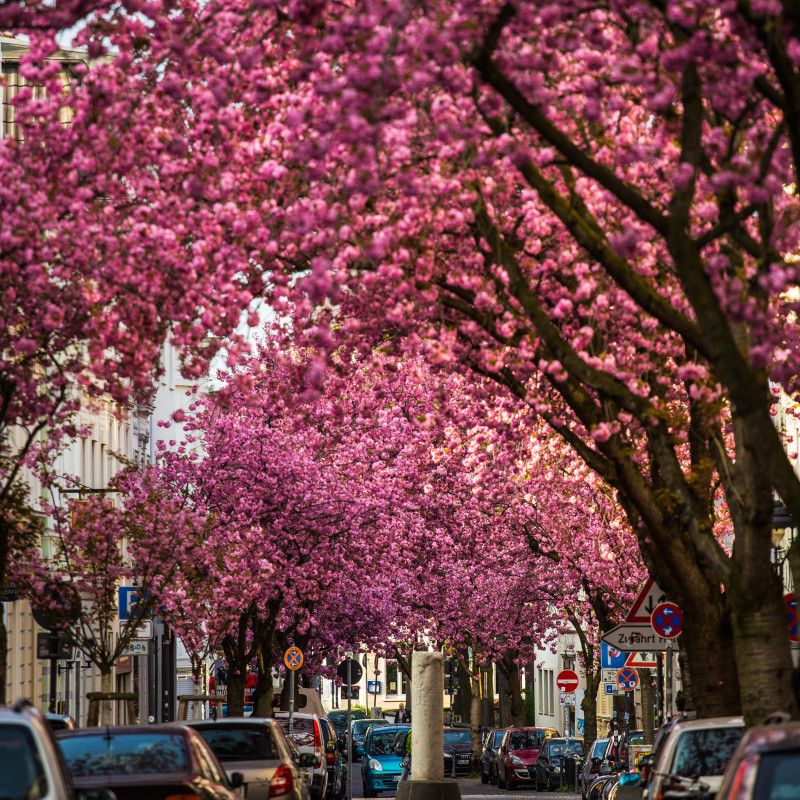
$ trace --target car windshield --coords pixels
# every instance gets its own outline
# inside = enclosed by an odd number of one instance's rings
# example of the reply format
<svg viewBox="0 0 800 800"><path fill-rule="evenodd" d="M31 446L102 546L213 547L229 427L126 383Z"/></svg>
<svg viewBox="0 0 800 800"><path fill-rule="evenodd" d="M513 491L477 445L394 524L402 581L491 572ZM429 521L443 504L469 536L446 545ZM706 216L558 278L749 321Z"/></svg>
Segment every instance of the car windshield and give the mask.
<svg viewBox="0 0 800 800"><path fill-rule="evenodd" d="M347 729L348 719L348 715L346 711L329 711L327 717L337 732L342 732ZM364 719L366 716L363 711L357 710L353 710L350 715L350 719Z"/></svg>
<svg viewBox="0 0 800 800"><path fill-rule="evenodd" d="M543 734L536 732L528 732L523 731L511 733L509 737L509 749L514 750L518 750L539 749Z"/></svg>
<svg viewBox="0 0 800 800"><path fill-rule="evenodd" d="M609 740L607 739L599 739L594 742L591 753L591 757L597 757L602 758L604 754Z"/></svg>
<svg viewBox="0 0 800 800"><path fill-rule="evenodd" d="M572 755L583 755L583 746L581 742L574 740L567 741L558 739L559 740L551 740L550 747L550 754L555 756Z"/></svg>
<svg viewBox="0 0 800 800"><path fill-rule="evenodd" d="M453 730L446 730L444 733L444 745L466 744L470 744L470 731L468 730L461 731Z"/></svg>
<svg viewBox="0 0 800 800"><path fill-rule="evenodd" d="M314 720L309 718L299 718L295 716L293 722L293 727L292 738L299 747L309 747L313 748L315 745L315 731ZM288 717L280 717L277 720L287 737L289 736L289 721Z"/></svg>
<svg viewBox="0 0 800 800"><path fill-rule="evenodd" d="M394 729L386 731L378 730L372 732L369 738L367 751L369 755L377 756L394 755L393 748L400 729Z"/></svg>
<svg viewBox="0 0 800 800"><path fill-rule="evenodd" d="M766 800L800 800L800 786L797 779L800 774L800 752L795 750L783 752L766 752L761 757L753 797L762 798Z"/></svg>
<svg viewBox="0 0 800 800"><path fill-rule="evenodd" d="M21 725L0 725L0 775L2 779L0 794L4 800L38 800L47 794L48 786L39 751L32 735L29 730Z"/></svg>
<svg viewBox="0 0 800 800"><path fill-rule="evenodd" d="M272 760L279 759L267 726L237 726L225 725L212 727L197 727L198 732L211 748L220 761L243 761Z"/></svg>
<svg viewBox="0 0 800 800"><path fill-rule="evenodd" d="M139 732L122 733L103 728L95 734L64 737L59 742L70 772L74 776L158 774L185 774L189 772L189 758L186 740L180 735L152 730Z"/></svg>
<svg viewBox="0 0 800 800"><path fill-rule="evenodd" d="M378 719L372 720L365 719L363 720L358 720L353 723L353 731L354 735L363 736L370 727L378 725L388 725L387 721Z"/></svg>
<svg viewBox="0 0 800 800"><path fill-rule="evenodd" d="M744 732L744 727L723 727L685 731L679 735L670 772L684 777L721 775Z"/></svg>

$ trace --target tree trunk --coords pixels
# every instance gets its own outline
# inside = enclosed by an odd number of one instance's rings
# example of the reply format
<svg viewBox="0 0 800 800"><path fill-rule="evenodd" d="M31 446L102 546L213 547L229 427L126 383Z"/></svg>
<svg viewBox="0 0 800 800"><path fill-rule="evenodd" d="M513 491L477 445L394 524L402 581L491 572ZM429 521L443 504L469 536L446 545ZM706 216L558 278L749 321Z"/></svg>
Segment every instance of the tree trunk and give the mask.
<svg viewBox="0 0 800 800"><path fill-rule="evenodd" d="M584 752L588 753L592 745L597 738L597 696L600 684L600 674L599 670L586 670L586 686L583 698L581 702L581 706L584 716Z"/></svg>
<svg viewBox="0 0 800 800"><path fill-rule="evenodd" d="M654 740L654 698L653 677L651 669L647 668L641 668L637 670L639 678L641 701L641 723L643 734L643 743L652 745Z"/></svg>
<svg viewBox="0 0 800 800"><path fill-rule="evenodd" d="M498 663L502 678L501 683L501 690L504 694L503 699L503 725L516 727L525 725L525 707L522 697L521 679L518 665L515 660L518 655L518 651L512 650L506 652Z"/></svg>
<svg viewBox="0 0 800 800"><path fill-rule="evenodd" d="M469 664L468 655L465 654L464 660L457 658L457 673L459 684L458 689L451 699L453 703L454 713L459 716L462 723L471 723L471 705L474 694L472 674L469 668Z"/></svg>
<svg viewBox="0 0 800 800"><path fill-rule="evenodd" d="M730 592L733 611L733 626L737 657L736 662L740 678L741 703L744 713L746 725L750 726L761 723L767 715L775 711L786 711L794 719L798 719L798 703L794 691L794 668L787 642L787 612L775 573L763 577L762 582L752 582L742 590L737 586ZM781 626L776 625L776 619L781 620Z"/></svg>
<svg viewBox="0 0 800 800"><path fill-rule="evenodd" d="M113 710L112 701L108 699L104 699L100 701L100 726L109 726L114 724L113 717ZM113 691L111 667L104 665L101 669L101 692L107 695Z"/></svg>
<svg viewBox="0 0 800 800"><path fill-rule="evenodd" d="M482 721L482 703L480 675L481 669L476 653L473 651L469 682L471 699L469 720L470 724L471 759L471 773L478 773L480 769L480 761L482 749L482 736L483 732Z"/></svg>

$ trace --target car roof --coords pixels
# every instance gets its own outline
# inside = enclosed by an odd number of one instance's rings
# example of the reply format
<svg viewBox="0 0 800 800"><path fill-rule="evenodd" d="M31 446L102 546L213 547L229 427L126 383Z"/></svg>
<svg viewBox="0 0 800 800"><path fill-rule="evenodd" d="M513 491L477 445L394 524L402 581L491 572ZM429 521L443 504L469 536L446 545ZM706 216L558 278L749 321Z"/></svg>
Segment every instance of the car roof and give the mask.
<svg viewBox="0 0 800 800"><path fill-rule="evenodd" d="M739 746L740 751L745 750L752 753L784 749L795 749L800 743L800 722L795 721L778 724L761 725L752 728L745 732Z"/></svg>
<svg viewBox="0 0 800 800"><path fill-rule="evenodd" d="M153 725L121 725L86 727L72 730L58 731L58 738L81 736L131 734L140 734L152 732L171 733L185 736L190 733L183 723L162 723Z"/></svg>
<svg viewBox="0 0 800 800"><path fill-rule="evenodd" d="M194 727L207 726L211 727L216 726L227 726L234 725L238 726L247 725L272 725L276 724L276 720L269 717L249 717L225 717L185 720L178 724Z"/></svg>
<svg viewBox="0 0 800 800"><path fill-rule="evenodd" d="M729 716L727 717L715 717L699 719L685 720L679 720L673 727L674 735L681 731L690 730L710 729L722 727L735 727L744 726L744 721L742 716Z"/></svg>

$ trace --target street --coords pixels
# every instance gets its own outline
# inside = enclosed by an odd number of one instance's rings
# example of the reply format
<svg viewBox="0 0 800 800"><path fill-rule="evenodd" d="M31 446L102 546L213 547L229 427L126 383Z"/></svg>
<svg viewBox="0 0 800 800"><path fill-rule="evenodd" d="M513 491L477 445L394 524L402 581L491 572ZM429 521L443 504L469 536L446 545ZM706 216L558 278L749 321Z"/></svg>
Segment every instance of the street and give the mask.
<svg viewBox="0 0 800 800"><path fill-rule="evenodd" d="M499 789L496 785L482 784L479 778L458 778L458 783L462 797L479 798L492 798L500 796L509 797L523 797L527 796L561 798L565 800L580 800L580 793L549 792L545 791L539 792L532 786L527 788L511 790ZM354 762L352 794L353 798L364 798L360 768L360 764ZM394 795L387 793L381 793L378 797L391 797Z"/></svg>

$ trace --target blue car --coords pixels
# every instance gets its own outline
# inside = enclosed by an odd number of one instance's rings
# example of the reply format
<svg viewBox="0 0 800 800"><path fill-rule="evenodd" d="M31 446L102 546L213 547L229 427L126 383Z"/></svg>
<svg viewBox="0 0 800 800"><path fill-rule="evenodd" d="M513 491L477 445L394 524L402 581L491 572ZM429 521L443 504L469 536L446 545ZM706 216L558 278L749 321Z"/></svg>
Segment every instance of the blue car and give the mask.
<svg viewBox="0 0 800 800"><path fill-rule="evenodd" d="M402 769L400 764L401 758L394 753L394 746L398 733L402 732L407 733L410 729L410 725L382 725L373 727L369 730L364 747L364 754L362 764L362 773L364 796L368 798L374 798L382 791L395 791L399 780Z"/></svg>

